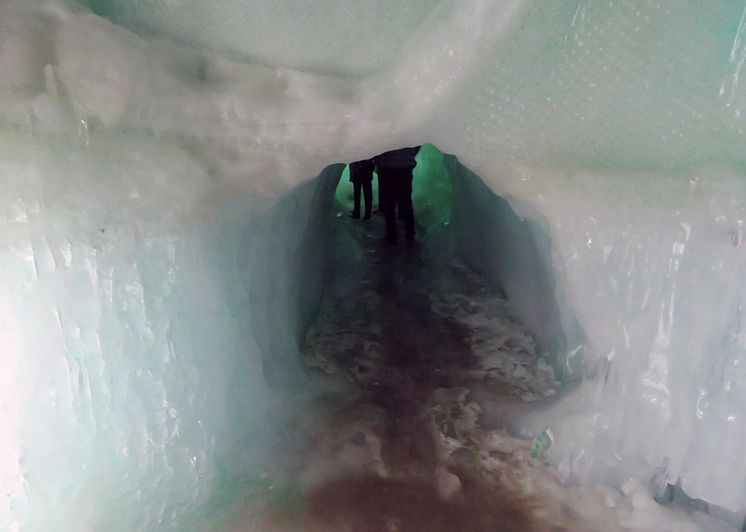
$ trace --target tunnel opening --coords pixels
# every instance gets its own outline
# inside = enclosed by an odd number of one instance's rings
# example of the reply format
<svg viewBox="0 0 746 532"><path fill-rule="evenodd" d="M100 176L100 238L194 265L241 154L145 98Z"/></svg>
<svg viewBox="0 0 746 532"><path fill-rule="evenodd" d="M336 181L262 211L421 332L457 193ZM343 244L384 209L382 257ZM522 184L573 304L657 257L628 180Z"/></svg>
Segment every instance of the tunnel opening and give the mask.
<svg viewBox="0 0 746 532"><path fill-rule="evenodd" d="M457 259L482 278L494 295L508 300L534 337L541 356L554 365L561 382L568 383L578 379L582 370L577 337L568 338L566 332L572 328L563 323L555 288L551 260L551 240L548 227L537 213L518 215L507 200L495 194L480 178L451 155L442 152L433 144L425 144L418 154L412 188L418 248L436 274ZM300 345L308 329L315 320L319 305L332 281L342 284L338 292L352 288L359 278L351 263L342 268L338 263L343 259L359 265L380 249L383 218L357 223L347 218L352 206L352 186L349 180L349 168L344 162L328 166L319 176L280 199L265 219L267 238L256 247L250 247L245 260L252 264L252 299L262 305L269 301L269 310L253 314L254 329L263 340L262 344L268 379L274 381L272 366L285 364L294 357L294 345ZM281 225L292 229L289 237L275 238ZM284 265L293 265L287 280L279 275ZM378 186L373 179L374 210L378 205Z"/></svg>
<svg viewBox="0 0 746 532"><path fill-rule="evenodd" d="M423 146L417 157L412 189L418 245L431 260L436 269L457 258L484 278L494 292L510 300L536 340L544 356L555 364L563 384L579 378L581 362L577 338L568 338L566 332L572 329L563 322L555 289L551 260L551 240L548 227L536 212L517 214L507 200L495 194L477 175L461 164L455 156L441 152L435 145L429 144ZM330 279L354 278L354 271L334 271L333 260L341 254L362 262L380 243L375 239L381 236L380 224L363 224L351 229L347 227L347 214L352 210L352 187L349 181L349 167L342 162L326 168L320 175L279 200L266 219L268 238L258 246L262 252L246 258L258 272L253 274L252 293L257 302L275 301L268 312L258 313L255 330L264 336L265 361L284 358L269 339L290 338L298 344L313 321L323 292ZM296 265L290 279L273 278L276 282L265 283L266 275L289 263ZM368 232L365 245L350 244L348 233L376 227ZM270 229L281 225L293 228L290 237L274 238L279 231ZM279 308L284 299L276 295L283 292L291 303L288 308ZM377 178L373 183L374 209L378 201ZM283 344L279 351L293 351Z"/></svg>
<svg viewBox="0 0 746 532"><path fill-rule="evenodd" d="M563 324L556 292L551 261L551 239L548 226L538 212L525 210L519 217L509 201L493 192L479 176L460 163L456 156L444 153L432 144L425 144L419 152L413 175L412 193L418 242L436 269L444 267L450 260L459 259L484 278L494 292L510 301L535 337L543 356L555 363L562 383L575 382L580 376L582 359L579 344L577 325L570 320ZM352 190L348 165L343 171L335 193L336 215L341 218L353 209ZM373 181L374 208L378 202L378 179ZM572 338L568 341L565 331L571 331ZM375 251L368 246L367 253Z"/></svg>

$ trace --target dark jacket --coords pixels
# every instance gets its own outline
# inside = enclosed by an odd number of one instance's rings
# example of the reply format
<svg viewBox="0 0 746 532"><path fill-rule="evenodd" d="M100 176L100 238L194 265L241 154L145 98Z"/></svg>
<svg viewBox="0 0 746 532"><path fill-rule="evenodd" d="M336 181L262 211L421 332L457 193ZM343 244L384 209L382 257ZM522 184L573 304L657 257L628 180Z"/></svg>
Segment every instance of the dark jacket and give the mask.
<svg viewBox="0 0 746 532"><path fill-rule="evenodd" d="M360 182L372 180L372 176L374 168L374 163L372 158L351 163L350 164L350 181L353 182L360 181Z"/></svg>
<svg viewBox="0 0 746 532"><path fill-rule="evenodd" d="M374 158L377 169L388 170L399 170L412 169L416 166L416 162L415 158L421 146L403 148L386 152Z"/></svg>

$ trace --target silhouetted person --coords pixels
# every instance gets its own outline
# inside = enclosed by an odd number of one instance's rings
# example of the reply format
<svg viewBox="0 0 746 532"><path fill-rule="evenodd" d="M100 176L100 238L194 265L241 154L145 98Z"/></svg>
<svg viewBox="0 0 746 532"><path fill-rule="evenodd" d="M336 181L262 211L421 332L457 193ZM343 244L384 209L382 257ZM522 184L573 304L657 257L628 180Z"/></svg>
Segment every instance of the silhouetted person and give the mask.
<svg viewBox="0 0 746 532"><path fill-rule="evenodd" d="M372 206L372 184L374 164L372 159L358 161L350 164L350 180L353 185L353 193L354 207L350 216L355 219L360 219L360 211L361 189L364 197L365 209L363 220L369 220L371 216Z"/></svg>
<svg viewBox="0 0 746 532"><path fill-rule="evenodd" d="M417 146L404 148L386 152L374 158L376 168L379 178L379 186L383 195L383 207L386 223L386 241L390 244L395 244L397 240L396 221L396 212L398 208L400 218L404 221L407 244L414 244L414 214L411 196L412 190L412 172L416 165L415 157L421 147Z"/></svg>

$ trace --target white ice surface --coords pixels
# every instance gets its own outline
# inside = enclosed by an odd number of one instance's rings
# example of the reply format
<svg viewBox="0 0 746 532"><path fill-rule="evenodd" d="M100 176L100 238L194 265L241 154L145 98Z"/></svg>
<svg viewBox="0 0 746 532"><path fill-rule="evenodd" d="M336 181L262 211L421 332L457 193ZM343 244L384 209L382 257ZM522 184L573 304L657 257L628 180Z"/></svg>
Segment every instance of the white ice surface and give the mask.
<svg viewBox="0 0 746 532"><path fill-rule="evenodd" d="M298 387L294 342L319 300L323 226L313 227L337 172L289 194L333 162L353 160L397 146L431 142L454 154L527 221L539 261L528 261L546 274L564 345L549 355L582 383L524 425L527 432L550 423L558 436L552 457L569 479L582 482L638 480L651 491L678 480L686 494L737 514L746 510L746 393L742 304L744 292L744 177L743 6L729 1L547 3L527 0L477 0L411 4L388 40L385 26L370 34L339 61L336 27L362 15L379 16L370 2L357 11L328 0L319 18L303 3L292 16L313 28L313 45L284 40L297 26L267 6L261 32L240 34L242 15L234 3L213 0L209 11L169 13L170 2L150 1L118 14L130 29L114 25L72 1L0 1L0 336L0 528L135 529L179 529L202 518L225 481L221 467L238 479L257 473L275 395L286 397L279 382ZM529 325L540 322L521 283L505 287ZM198 17L204 30L189 42ZM262 51L262 34L277 38ZM116 16L114 2L97 6Z"/></svg>

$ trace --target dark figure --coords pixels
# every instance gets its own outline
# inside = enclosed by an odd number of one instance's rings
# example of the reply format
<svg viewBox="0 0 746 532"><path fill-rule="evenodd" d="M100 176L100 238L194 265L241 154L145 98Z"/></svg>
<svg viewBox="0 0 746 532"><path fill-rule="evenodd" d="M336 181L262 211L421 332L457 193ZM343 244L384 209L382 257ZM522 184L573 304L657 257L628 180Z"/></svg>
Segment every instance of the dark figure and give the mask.
<svg viewBox="0 0 746 532"><path fill-rule="evenodd" d="M404 148L387 152L375 157L376 170L379 177L379 185L383 199L383 207L386 223L386 241L390 244L395 244L397 240L396 223L396 210L398 209L400 218L404 221L407 244L414 244L414 214L411 196L413 176L412 172L416 165L415 157L419 150L420 146Z"/></svg>
<svg viewBox="0 0 746 532"><path fill-rule="evenodd" d="M369 220L371 216L372 206L372 184L374 164L373 159L368 159L355 162L350 164L350 180L353 185L353 191L354 207L350 216L355 219L360 219L360 208L361 190L363 194L365 205L364 220Z"/></svg>
<svg viewBox="0 0 746 532"><path fill-rule="evenodd" d="M384 207L385 200L384 195L383 188L381 185L380 174L378 177L378 204L377 209L373 212L380 215L384 215L385 212Z"/></svg>

